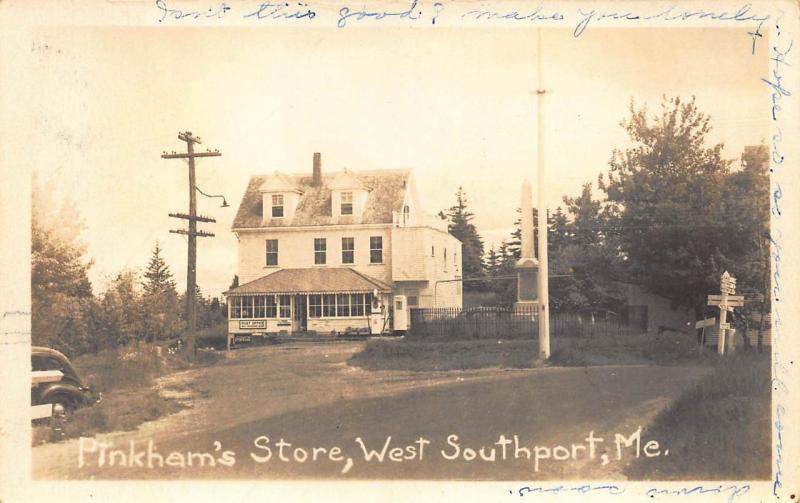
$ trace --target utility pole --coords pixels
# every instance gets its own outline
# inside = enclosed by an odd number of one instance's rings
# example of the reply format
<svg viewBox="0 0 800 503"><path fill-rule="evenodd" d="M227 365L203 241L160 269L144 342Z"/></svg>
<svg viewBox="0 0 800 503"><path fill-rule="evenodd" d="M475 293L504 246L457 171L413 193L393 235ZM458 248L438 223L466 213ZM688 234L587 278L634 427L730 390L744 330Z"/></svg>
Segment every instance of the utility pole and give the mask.
<svg viewBox="0 0 800 503"><path fill-rule="evenodd" d="M187 153L163 153L161 157L165 159L188 159L189 171L189 214L175 213L170 213L169 216L188 220L188 230L171 230L169 232L188 236L187 285L186 297L187 333L187 349L191 359L194 359L196 352L196 258L197 237L213 237L214 234L197 230L197 222L216 222L212 217L197 216L196 199L195 166L194 159L200 157L217 157L222 155L218 150L213 151L199 152L194 152L194 144L201 144L201 139L192 135L189 131L178 133L178 138L187 144Z"/></svg>
<svg viewBox="0 0 800 503"><path fill-rule="evenodd" d="M546 92L543 87L542 70L542 52L541 29L537 29L537 63L538 87L536 92L537 98L537 167L538 185L537 189L538 205L538 245L539 273L537 277L538 283L537 287L538 293L539 315L538 327L539 357L543 360L549 359L550 355L549 312L548 272L547 239L547 209L545 201L545 192L544 141L543 100Z"/></svg>

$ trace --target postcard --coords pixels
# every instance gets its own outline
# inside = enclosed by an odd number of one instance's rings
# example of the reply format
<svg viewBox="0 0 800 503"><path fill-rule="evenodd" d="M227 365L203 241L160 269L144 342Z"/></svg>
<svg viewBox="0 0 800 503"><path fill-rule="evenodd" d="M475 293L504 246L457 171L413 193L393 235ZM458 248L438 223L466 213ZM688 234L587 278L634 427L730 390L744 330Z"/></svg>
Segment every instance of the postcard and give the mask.
<svg viewBox="0 0 800 503"><path fill-rule="evenodd" d="M795 232L798 146L798 6L791 2L582 2L436 1L91 0L79 3L1 1L2 132L2 367L3 410L0 497L3 501L424 500L546 501L793 501L798 495L797 377Z"/></svg>

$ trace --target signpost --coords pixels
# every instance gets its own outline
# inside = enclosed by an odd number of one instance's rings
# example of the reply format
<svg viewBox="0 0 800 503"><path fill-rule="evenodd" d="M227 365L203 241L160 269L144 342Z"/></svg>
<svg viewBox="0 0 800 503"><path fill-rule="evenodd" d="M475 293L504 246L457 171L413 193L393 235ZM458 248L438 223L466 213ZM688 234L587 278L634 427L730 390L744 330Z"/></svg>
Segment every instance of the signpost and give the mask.
<svg viewBox="0 0 800 503"><path fill-rule="evenodd" d="M719 322L718 354L723 355L725 352L726 336L730 335L729 341L731 347L731 351L734 351L735 343L734 338L735 330L730 328L730 324L726 322L727 312L732 311L734 307L742 307L744 304L744 297L740 295L735 295L736 279L725 270L721 278L720 289L721 295L708 295L708 305L717 306L720 310ZM700 328L699 321L696 327Z"/></svg>

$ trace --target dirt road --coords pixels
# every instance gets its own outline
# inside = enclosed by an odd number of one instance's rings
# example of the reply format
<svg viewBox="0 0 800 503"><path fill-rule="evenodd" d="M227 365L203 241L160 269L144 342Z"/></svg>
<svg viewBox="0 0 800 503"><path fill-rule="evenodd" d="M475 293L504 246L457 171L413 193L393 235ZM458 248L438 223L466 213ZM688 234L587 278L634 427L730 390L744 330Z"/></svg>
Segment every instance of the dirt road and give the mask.
<svg viewBox="0 0 800 503"><path fill-rule="evenodd" d="M235 352L233 358L212 367L175 374L159 381L163 392L191 406L181 412L141 426L137 431L99 435L94 439L41 446L33 449L34 478L285 478L296 477L367 478L546 479L620 477L622 468L637 453L636 443L616 445L616 433L629 439L705 371L701 368L625 366L582 368L549 368L507 371L498 369L452 372L370 372L350 367L345 362L363 343L297 344L248 349ZM652 447L647 452L664 455L669 446ZM648 439L645 429L638 447L640 457Z"/></svg>

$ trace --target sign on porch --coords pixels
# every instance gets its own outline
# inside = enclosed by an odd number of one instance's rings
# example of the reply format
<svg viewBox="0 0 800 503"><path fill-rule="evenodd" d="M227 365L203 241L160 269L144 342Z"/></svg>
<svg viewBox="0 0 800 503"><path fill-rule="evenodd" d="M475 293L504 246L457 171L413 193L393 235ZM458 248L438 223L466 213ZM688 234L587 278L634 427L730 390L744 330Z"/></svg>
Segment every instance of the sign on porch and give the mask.
<svg viewBox="0 0 800 503"><path fill-rule="evenodd" d="M266 320L239 320L239 329L266 329Z"/></svg>

